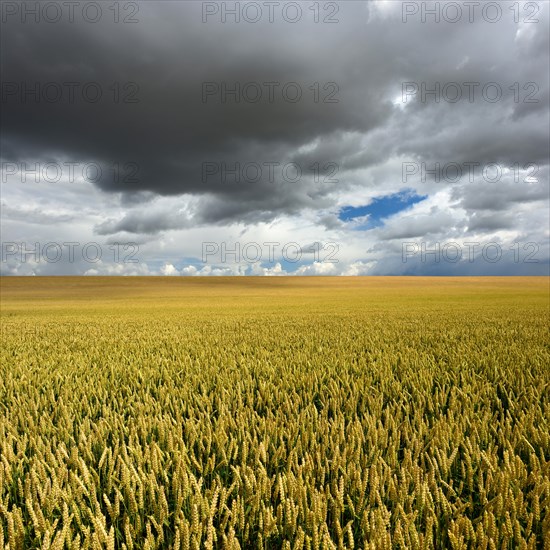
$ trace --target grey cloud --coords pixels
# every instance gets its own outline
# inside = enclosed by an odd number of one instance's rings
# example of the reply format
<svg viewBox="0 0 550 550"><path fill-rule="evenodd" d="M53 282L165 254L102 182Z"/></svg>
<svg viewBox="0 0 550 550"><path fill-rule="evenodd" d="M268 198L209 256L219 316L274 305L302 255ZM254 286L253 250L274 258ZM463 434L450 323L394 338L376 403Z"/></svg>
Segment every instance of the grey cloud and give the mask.
<svg viewBox="0 0 550 550"><path fill-rule="evenodd" d="M510 229L514 227L516 220L513 214L509 213L504 213L486 214L474 212L468 222L468 230L471 232L488 231L490 232L505 229Z"/></svg>
<svg viewBox="0 0 550 550"><path fill-rule="evenodd" d="M397 216L389 220L384 227L376 231L380 239L385 241L390 240L414 238L431 235L443 234L457 228L457 224L455 219L449 212L433 207L429 214L417 214L413 213L402 217Z"/></svg>
<svg viewBox="0 0 550 550"><path fill-rule="evenodd" d="M402 112L392 104L391 90L399 92L402 80L482 80L489 62L492 66L491 79L509 80L507 55L532 56L533 46L516 47L512 25L504 22L493 30L467 24L430 26L429 36L424 25L392 18L368 22L370 5L362 2L340 3L340 24L319 27L311 22L237 25L201 22L200 4L180 2L141 3L138 25L88 24L23 25L12 22L5 30L4 41L14 46L3 58L4 80L19 82L99 81L103 86L106 100L97 105L74 103L11 103L3 121L2 154L11 160L34 154L91 159L101 162L107 171L113 162L137 162L140 172L136 183L107 181L97 183L103 190L132 195L137 193L216 195L226 206L205 199L199 218L205 221L259 221L315 206L310 197L331 191L311 184L304 194L268 185L264 176L258 183L242 182L235 188L213 179L202 181L202 162L268 161L337 162L345 182L344 171L368 167L393 154L429 155L442 160L452 149L458 160L474 156L507 158L528 149L537 162L545 155L540 139L546 135L540 124L502 121L502 128L480 126L470 114L476 110L495 111L502 107L491 105L460 105L460 113L470 113L462 129L453 126L457 106L410 105ZM201 83L206 82L299 82L305 99L295 104L279 100L268 104L201 102ZM114 104L110 99L110 83L131 81L139 84L138 104ZM338 83L338 104L315 103L309 85L327 82ZM385 128L386 133L367 150L359 144L360 137ZM523 76L539 73L545 57L539 55L539 62L531 61ZM317 139L320 145L310 153L299 153L296 149ZM441 133L441 125L437 121L443 112L448 126L455 131ZM471 60L458 73L453 69L465 56ZM531 42L545 41L538 28ZM158 230L169 229L173 224L160 222ZM143 224L146 231L153 230L148 221ZM414 40L416 48L406 47Z"/></svg>
<svg viewBox="0 0 550 550"><path fill-rule="evenodd" d="M453 188L452 195L454 199L458 200L460 205L464 208L471 211L499 211L517 207L521 204L544 200L548 198L549 191L546 179L543 174L541 179L535 183L528 183L524 181L513 182L507 181L501 181L493 183L484 181L479 177L476 183Z"/></svg>
<svg viewBox="0 0 550 550"><path fill-rule="evenodd" d="M97 23L3 24L0 53L3 83L100 82L104 97L95 105L77 98L73 103L2 100L1 162L62 160L100 163L105 177L94 184L100 199L86 191L64 195L48 188L35 189L25 205L24 192L3 187L3 217L10 223L54 226L81 222L108 240L122 238L147 243L167 232L239 225L244 228L302 216L313 222L319 234L307 237L304 242L324 242L329 234L349 237L349 226L337 218L338 208L351 202L356 206L408 186L428 195L447 189L453 202L427 213L407 212L388 219L383 227L368 231L368 238L383 247L395 240L435 235L508 230L526 234L531 219L539 219L548 205L549 134L548 33L548 4L541 4L540 24L522 26L519 33L511 12L498 23L422 24L417 18L403 24L399 3L339 2L338 24L315 24L309 16L299 23L201 23L201 2L140 2L138 24ZM522 185L511 183L508 176L496 184L469 180L466 173L459 182L413 179L402 183L401 160L436 164L474 162L506 165L532 163L539 165L538 184ZM478 99L473 103L400 102L403 81L429 84L452 82L498 82L506 96L496 104ZM304 97L296 103L283 100L221 103L219 95L202 102L202 83L244 84L269 82L300 83ZM287 182L277 171L274 182L265 168L258 179L221 177L219 172L205 176L205 162L232 167L236 163L297 163L304 173L297 183ZM536 82L538 103L516 102L508 87L515 83ZM114 103L112 84L136 82L138 103ZM335 180L310 172L315 163L337 165ZM139 171L133 181L126 170L114 177L114 164L135 163ZM338 103L323 103L330 89L322 85L336 82ZM310 86L319 83L320 100L316 102ZM383 269L403 269L388 262ZM539 240L545 237L539 223Z"/></svg>
<svg viewBox="0 0 550 550"><path fill-rule="evenodd" d="M43 210L38 208L24 208L12 207L8 205L2 204L1 211L2 217L5 221L9 220L14 221L21 221L38 225L45 224L66 223L74 221L76 217L70 214L61 214Z"/></svg>
<svg viewBox="0 0 550 550"><path fill-rule="evenodd" d="M160 209L149 211L138 209L127 213L120 220L110 219L105 221L95 226L95 232L99 235L109 235L115 233L123 232L136 234L155 235L162 231L178 229L182 229L190 226L189 219L184 212L170 211L164 211Z"/></svg>

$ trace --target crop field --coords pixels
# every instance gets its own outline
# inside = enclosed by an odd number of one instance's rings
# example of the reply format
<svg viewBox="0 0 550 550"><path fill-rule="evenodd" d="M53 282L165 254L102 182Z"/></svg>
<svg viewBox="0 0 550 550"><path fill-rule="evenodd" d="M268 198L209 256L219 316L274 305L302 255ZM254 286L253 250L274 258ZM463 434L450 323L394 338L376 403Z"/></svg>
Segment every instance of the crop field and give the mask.
<svg viewBox="0 0 550 550"><path fill-rule="evenodd" d="M382 278L56 278L2 278L1 285L0 428L0 546L6 549L200 549L205 548L362 549L421 548L550 549L550 279L543 278Z"/></svg>

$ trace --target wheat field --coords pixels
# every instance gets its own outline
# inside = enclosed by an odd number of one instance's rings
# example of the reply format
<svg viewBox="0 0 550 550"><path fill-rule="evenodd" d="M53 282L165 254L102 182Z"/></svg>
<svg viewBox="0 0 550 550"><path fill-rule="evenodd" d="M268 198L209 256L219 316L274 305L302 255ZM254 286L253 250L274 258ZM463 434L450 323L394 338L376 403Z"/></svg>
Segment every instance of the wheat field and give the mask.
<svg viewBox="0 0 550 550"><path fill-rule="evenodd" d="M6 549L210 549L214 548L355 549L425 548L550 549L550 397L549 278L352 278L5 278L1 279L0 448L0 544Z"/></svg>

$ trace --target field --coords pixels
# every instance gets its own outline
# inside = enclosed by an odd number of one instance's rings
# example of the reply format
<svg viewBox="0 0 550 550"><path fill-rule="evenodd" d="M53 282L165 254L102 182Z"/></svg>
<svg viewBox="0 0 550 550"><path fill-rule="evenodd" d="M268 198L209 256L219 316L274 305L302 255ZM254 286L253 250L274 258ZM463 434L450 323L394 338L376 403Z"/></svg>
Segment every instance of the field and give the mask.
<svg viewBox="0 0 550 550"><path fill-rule="evenodd" d="M62 548L207 548L361 549L420 548L550 549L550 282L548 278L5 278L1 279L0 434L0 541L5 549Z"/></svg>

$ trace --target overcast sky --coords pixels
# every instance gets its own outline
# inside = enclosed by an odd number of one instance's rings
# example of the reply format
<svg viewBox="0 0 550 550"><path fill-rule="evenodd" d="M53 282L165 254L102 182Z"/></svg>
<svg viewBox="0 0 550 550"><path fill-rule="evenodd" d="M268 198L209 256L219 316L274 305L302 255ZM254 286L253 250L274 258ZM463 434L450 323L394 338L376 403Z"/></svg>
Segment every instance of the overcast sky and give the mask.
<svg viewBox="0 0 550 550"><path fill-rule="evenodd" d="M549 274L549 2L413 2L359 0L332 2L86 2L73 5L61 2L2 3L1 54L2 275L94 274L251 275Z"/></svg>

